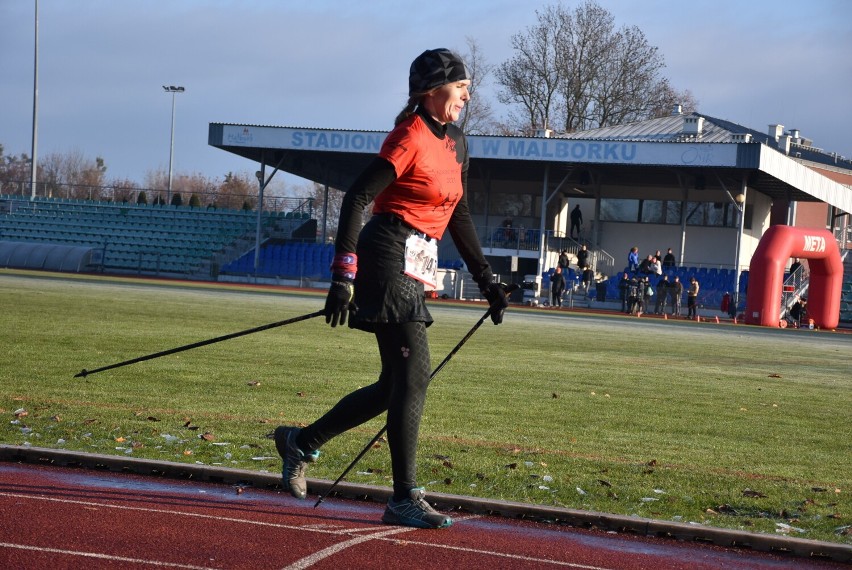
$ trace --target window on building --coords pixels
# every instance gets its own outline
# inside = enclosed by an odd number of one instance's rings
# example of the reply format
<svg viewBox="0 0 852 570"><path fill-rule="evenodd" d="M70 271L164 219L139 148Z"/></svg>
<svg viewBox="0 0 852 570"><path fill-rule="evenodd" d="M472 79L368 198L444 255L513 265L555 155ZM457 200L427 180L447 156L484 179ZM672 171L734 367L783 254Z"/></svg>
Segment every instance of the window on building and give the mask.
<svg viewBox="0 0 852 570"><path fill-rule="evenodd" d="M640 203L640 220L645 223L668 224L680 224L681 214L681 201L655 200L642 200Z"/></svg>
<svg viewBox="0 0 852 570"><path fill-rule="evenodd" d="M679 225L681 221L683 202L674 200L601 199L600 221L637 223L638 222L671 225ZM737 227L738 221L738 211L734 204L725 202L687 202L686 207L686 225L712 227ZM752 208L747 204L745 215L745 229L751 229Z"/></svg>
<svg viewBox="0 0 852 570"><path fill-rule="evenodd" d="M734 204L718 202L689 202L687 206L687 225L718 227L736 227L737 221L737 210Z"/></svg>
<svg viewBox="0 0 852 570"><path fill-rule="evenodd" d="M639 219L639 201L626 199L601 199L600 215L601 221L622 222L637 222Z"/></svg>

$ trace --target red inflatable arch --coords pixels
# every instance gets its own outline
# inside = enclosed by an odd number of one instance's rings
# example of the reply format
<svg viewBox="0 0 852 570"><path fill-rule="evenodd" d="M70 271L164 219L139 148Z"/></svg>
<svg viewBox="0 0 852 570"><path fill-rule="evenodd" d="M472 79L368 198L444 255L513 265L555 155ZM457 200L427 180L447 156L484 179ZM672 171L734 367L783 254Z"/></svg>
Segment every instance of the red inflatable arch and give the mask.
<svg viewBox="0 0 852 570"><path fill-rule="evenodd" d="M762 238L751 260L745 311L746 323L777 327L779 323L784 272L787 260L792 257L807 259L810 272L807 313L817 327L832 329L838 326L843 275L843 267L838 246L833 235L827 230L805 229L781 225L769 227Z"/></svg>

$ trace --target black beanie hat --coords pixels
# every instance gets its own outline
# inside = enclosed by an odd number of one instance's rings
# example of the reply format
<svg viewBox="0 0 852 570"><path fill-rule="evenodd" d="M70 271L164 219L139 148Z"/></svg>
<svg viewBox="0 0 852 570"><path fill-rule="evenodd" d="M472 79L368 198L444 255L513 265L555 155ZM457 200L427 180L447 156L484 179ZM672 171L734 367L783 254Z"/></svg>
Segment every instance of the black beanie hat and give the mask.
<svg viewBox="0 0 852 570"><path fill-rule="evenodd" d="M420 93L424 93L446 84L458 81L471 79L470 73L461 58L444 47L425 51L413 61L410 68L409 85L409 96Z"/></svg>

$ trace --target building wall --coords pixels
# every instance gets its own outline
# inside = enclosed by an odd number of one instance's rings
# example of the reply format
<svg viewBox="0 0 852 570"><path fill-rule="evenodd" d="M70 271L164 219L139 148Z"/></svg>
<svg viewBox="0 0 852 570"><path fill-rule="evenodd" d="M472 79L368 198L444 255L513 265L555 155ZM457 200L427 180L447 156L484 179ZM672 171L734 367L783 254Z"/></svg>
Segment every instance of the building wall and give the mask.
<svg viewBox="0 0 852 570"><path fill-rule="evenodd" d="M599 236L598 247L613 256L615 272L620 272L627 264L627 255L631 247L638 246L641 259L660 250L663 255L670 246L679 264L734 269L736 258L737 227L709 227L688 225L683 243L680 225L641 223L609 222L597 222L594 218L594 200L587 198L573 198L564 201L556 214L547 223L559 228L575 204L580 203L584 218L583 236L593 242ZM746 270L764 232L769 228L771 223L772 200L766 195L750 190L747 194L747 217L751 224L744 229L740 257L741 269ZM539 223L537 214L514 218L514 227L537 228ZM474 213L474 221L477 226L484 227L486 217L480 213ZM552 259L545 259L545 270L555 265L555 253ZM498 227L495 216L489 216L488 227ZM823 207L823 220L826 211Z"/></svg>
<svg viewBox="0 0 852 570"><path fill-rule="evenodd" d="M621 271L627 264L627 256L630 249L635 246L639 248L640 260L659 250L664 254L671 247L679 265L694 266L725 267L734 268L736 237L737 230L733 228L713 228L688 226L683 250L681 246L681 234L679 226L665 225L605 222L601 226L601 247L614 257L616 270Z"/></svg>
<svg viewBox="0 0 852 570"><path fill-rule="evenodd" d="M681 226L673 225L602 222L600 226L600 247L614 257L617 271L626 265L627 254L632 246L639 247L640 259L659 250L664 254L670 246L678 262L688 266L700 266L734 268L736 256L737 227L720 228L687 225L686 236L682 243ZM753 191L747 194L747 203L751 219L751 227L744 230L740 260L741 268L746 269L762 235L770 225L771 200L765 195Z"/></svg>
<svg viewBox="0 0 852 570"><path fill-rule="evenodd" d="M829 207L827 204L819 202L798 202L796 205L796 212L794 226L803 228L826 229L827 227L828 211Z"/></svg>

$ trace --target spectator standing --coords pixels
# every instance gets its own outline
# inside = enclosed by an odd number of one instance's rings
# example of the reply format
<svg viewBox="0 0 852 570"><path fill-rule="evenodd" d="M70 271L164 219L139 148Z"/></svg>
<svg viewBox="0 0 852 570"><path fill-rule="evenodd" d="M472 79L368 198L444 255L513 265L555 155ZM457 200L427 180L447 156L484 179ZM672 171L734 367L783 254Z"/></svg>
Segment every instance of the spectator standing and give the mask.
<svg viewBox="0 0 852 570"><path fill-rule="evenodd" d="M565 290L565 279L561 267L557 267L554 273L551 277L551 305L555 307L561 307L562 297Z"/></svg>
<svg viewBox="0 0 852 570"><path fill-rule="evenodd" d="M624 272L622 278L620 281L618 286L620 297L622 303L621 310L624 313L629 313L628 308L628 292L630 284L630 279L628 273Z"/></svg>
<svg viewBox="0 0 852 570"><path fill-rule="evenodd" d="M577 239L581 238L580 237L580 233L583 219L579 204L578 203L571 212L570 217L570 223L571 221L569 236L574 239L574 231L576 227L577 233Z"/></svg>
<svg viewBox="0 0 852 570"><path fill-rule="evenodd" d="M628 282L628 314L635 314L639 311L641 300L641 282L639 278L633 275Z"/></svg>
<svg viewBox="0 0 852 570"><path fill-rule="evenodd" d="M672 270L676 268L676 262L675 257L672 251L672 248L668 248L667 252L662 261L662 266L663 270Z"/></svg>
<svg viewBox="0 0 852 570"><path fill-rule="evenodd" d="M800 328L802 321L806 314L806 309L807 299L797 299L789 311L790 317L795 328Z"/></svg>
<svg viewBox="0 0 852 570"><path fill-rule="evenodd" d="M577 253L577 266L581 272L589 267L589 252L585 244L580 247Z"/></svg>
<svg viewBox="0 0 852 570"><path fill-rule="evenodd" d="M651 300L654 295L654 289L650 282L650 278L644 277L642 285L642 301L639 314L644 313L648 311L650 306Z"/></svg>
<svg viewBox="0 0 852 570"><path fill-rule="evenodd" d="M590 288L592 283L595 279L595 274L593 270L589 268L582 271L582 284L584 291L585 289L586 294L590 296Z"/></svg>
<svg viewBox="0 0 852 570"><path fill-rule="evenodd" d="M558 260L557 267L562 268L563 278L567 278L567 271L569 267L569 259L568 255L567 250L563 249L560 254Z"/></svg>
<svg viewBox="0 0 852 570"><path fill-rule="evenodd" d="M639 258L638 247L634 246L630 250L627 257L628 267L628 272L632 273L637 271L639 268Z"/></svg>
<svg viewBox="0 0 852 570"><path fill-rule="evenodd" d="M790 267L789 274L793 274L802 266L798 257L793 259L794 260Z"/></svg>
<svg viewBox="0 0 852 570"><path fill-rule="evenodd" d="M691 319L697 317L697 298L700 287L698 280L694 276L690 278L690 284L687 292L688 308L688 314L687 318Z"/></svg>
<svg viewBox="0 0 852 570"><path fill-rule="evenodd" d="M683 285L680 281L679 277L675 276L669 287L669 296L671 304L671 316L680 316L681 312L681 302L683 290Z"/></svg>
<svg viewBox="0 0 852 570"><path fill-rule="evenodd" d="M652 273L653 256L649 254L639 265L638 271L641 273L646 275Z"/></svg>
<svg viewBox="0 0 852 570"><path fill-rule="evenodd" d="M666 299L668 295L669 283L668 275L663 275L661 279L657 282L656 289L656 300L654 314L661 315L665 311Z"/></svg>
<svg viewBox="0 0 852 570"><path fill-rule="evenodd" d="M515 232L513 228L513 221L511 217L508 217L502 221L503 231L503 237L506 242L515 242Z"/></svg>
<svg viewBox="0 0 852 570"><path fill-rule="evenodd" d="M663 272L661 264L659 257L653 257L651 263L651 273L652 273L658 276L662 274Z"/></svg>

